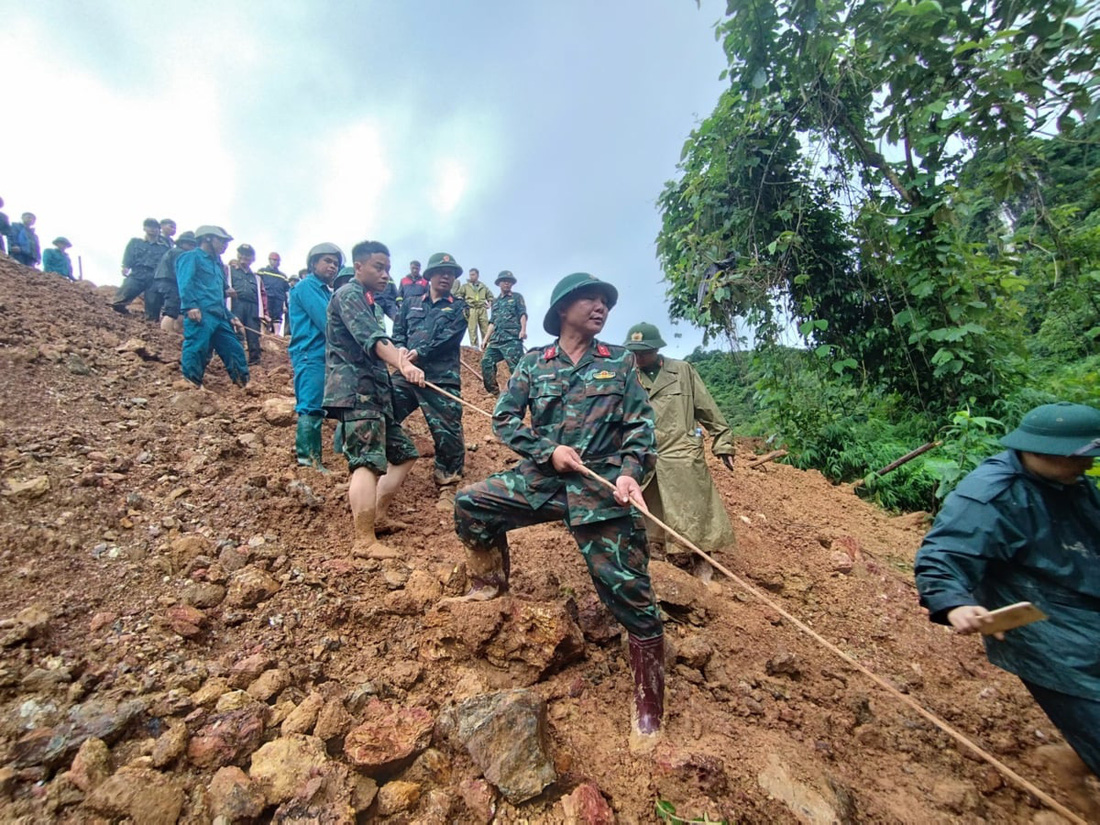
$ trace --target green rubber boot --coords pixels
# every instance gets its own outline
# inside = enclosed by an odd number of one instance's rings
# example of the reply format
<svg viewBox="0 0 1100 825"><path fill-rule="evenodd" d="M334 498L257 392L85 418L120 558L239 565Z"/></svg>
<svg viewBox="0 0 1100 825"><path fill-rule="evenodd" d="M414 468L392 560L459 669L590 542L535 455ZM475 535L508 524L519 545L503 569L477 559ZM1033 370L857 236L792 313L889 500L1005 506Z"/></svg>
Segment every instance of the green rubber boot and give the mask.
<svg viewBox="0 0 1100 825"><path fill-rule="evenodd" d="M298 419L295 441L295 448L297 463L302 466L312 467L322 472L329 472L322 464L322 430L323 420L322 416L300 415Z"/></svg>

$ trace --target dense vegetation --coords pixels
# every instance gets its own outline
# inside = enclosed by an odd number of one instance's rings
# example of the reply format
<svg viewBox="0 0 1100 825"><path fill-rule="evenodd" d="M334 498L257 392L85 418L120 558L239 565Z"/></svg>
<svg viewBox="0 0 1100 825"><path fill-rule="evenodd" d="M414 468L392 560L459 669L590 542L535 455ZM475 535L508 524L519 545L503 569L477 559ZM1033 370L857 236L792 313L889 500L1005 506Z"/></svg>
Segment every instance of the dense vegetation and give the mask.
<svg viewBox="0 0 1100 825"><path fill-rule="evenodd" d="M732 356L697 351L694 358L740 431L765 435L787 444L795 462L842 481L864 476L928 440L943 439L943 447L881 479L871 476L866 490L889 508L928 508L995 446L996 439L1036 403L1058 399L1097 402L1100 397L1100 138L1097 67L1100 41L1096 1L1026 0L1011 4L980 1L732 0L716 31L728 57L730 86L685 143L678 180L669 182L659 200L664 223L656 245L666 275L672 316L734 343Z"/></svg>

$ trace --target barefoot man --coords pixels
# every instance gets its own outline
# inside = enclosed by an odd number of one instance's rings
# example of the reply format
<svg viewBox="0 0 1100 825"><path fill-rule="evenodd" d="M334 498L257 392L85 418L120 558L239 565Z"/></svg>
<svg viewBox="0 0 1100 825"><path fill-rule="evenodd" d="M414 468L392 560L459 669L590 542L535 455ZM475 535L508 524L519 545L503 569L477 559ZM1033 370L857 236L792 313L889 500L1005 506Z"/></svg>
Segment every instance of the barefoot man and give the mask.
<svg viewBox="0 0 1100 825"><path fill-rule="evenodd" d="M409 472L418 454L411 440L394 418L389 366L394 367L409 383L423 388L425 374L408 359L407 351L396 349L385 330L381 308L376 304L374 294L384 289L389 279L390 264L389 249L378 241L362 241L351 250L355 278L340 288L327 305L325 413L338 420L338 435L351 475L348 493L355 533L352 554L357 557L393 558L397 552L379 542L376 535L386 529L386 516L391 500Z"/></svg>
<svg viewBox="0 0 1100 825"><path fill-rule="evenodd" d="M556 284L543 328L558 340L521 358L494 410L494 431L501 440L524 458L517 466L461 490L455 500L456 532L466 548L468 574L472 587L467 600L492 599L507 590L510 565L508 530L561 519L578 544L600 598L629 633L629 649L634 682L634 732L650 738L658 733L663 715L664 673L663 631L649 577L645 528L640 514L630 509L630 501L644 508L641 486L657 461L652 410L636 373L633 356L625 349L595 340L618 296L615 287L586 273L573 273ZM615 494L578 472L583 463L616 486ZM530 411L530 426L523 420Z"/></svg>

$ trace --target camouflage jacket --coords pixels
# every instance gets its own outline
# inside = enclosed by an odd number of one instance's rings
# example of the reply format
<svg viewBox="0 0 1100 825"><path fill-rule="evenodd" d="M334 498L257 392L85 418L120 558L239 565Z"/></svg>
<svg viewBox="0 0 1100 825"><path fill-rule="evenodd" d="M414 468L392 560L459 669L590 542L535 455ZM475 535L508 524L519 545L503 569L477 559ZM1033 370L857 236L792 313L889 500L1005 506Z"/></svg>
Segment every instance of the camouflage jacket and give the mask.
<svg viewBox="0 0 1100 825"><path fill-rule="evenodd" d="M433 303L429 292L402 301L393 329L393 340L396 345L417 351L418 355L414 363L424 371L426 380L445 386L456 387L460 385L460 350L462 340L467 331L466 306L464 301L450 293Z"/></svg>
<svg viewBox="0 0 1100 825"><path fill-rule="evenodd" d="M501 295L493 301L491 311L491 323L493 327L493 338L498 341L507 339L518 338L520 331L520 319L528 314L523 296L513 291L509 296Z"/></svg>
<svg viewBox="0 0 1100 825"><path fill-rule="evenodd" d="M626 348L594 341L575 366L556 343L527 353L520 361L494 410L493 429L502 442L525 458L515 469L522 483L521 493L532 507L537 509L565 486L570 526L626 516L630 509L615 502L612 492L579 473L557 474L550 462L552 452L559 444L574 447L586 465L612 483L620 475L629 475L641 484L655 468L657 460L653 415L647 395L638 378L633 356ZM523 420L530 410L530 427Z"/></svg>
<svg viewBox="0 0 1100 825"><path fill-rule="evenodd" d="M383 315L372 294L355 279L339 289L328 303L327 314L324 406L327 412L333 413L343 409L356 408L375 411L392 417L393 409L390 375L386 365L373 351L378 341L389 340L384 326Z"/></svg>

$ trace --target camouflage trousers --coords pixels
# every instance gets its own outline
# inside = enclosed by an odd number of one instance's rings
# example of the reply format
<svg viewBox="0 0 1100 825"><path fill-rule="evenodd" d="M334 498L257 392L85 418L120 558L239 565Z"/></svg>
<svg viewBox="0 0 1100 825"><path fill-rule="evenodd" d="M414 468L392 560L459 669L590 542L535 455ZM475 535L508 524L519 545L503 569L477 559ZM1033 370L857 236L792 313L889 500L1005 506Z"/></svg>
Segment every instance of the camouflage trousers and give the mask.
<svg viewBox="0 0 1100 825"><path fill-rule="evenodd" d="M487 346L481 361L481 368L484 386L489 393L495 395L499 394L499 387L497 381L497 364L502 360L506 361L510 370L514 370L524 353L523 343L517 338L513 338L497 342L495 334L494 341Z"/></svg>
<svg viewBox="0 0 1100 825"><path fill-rule="evenodd" d="M463 474L465 459L465 445L462 424L463 406L457 402L447 398L429 388L422 389L410 384L398 374L391 378L394 407L394 420L400 424L419 407L423 412L435 446L434 466L436 478ZM460 397L460 388L456 386L443 386L447 391Z"/></svg>
<svg viewBox="0 0 1100 825"><path fill-rule="evenodd" d="M662 626L648 571L648 554L642 516L636 512L631 515L592 523L566 526L576 541L600 599L630 634L640 639L654 638L662 633ZM531 507L522 494L523 480L516 472L506 471L464 488L455 496L455 531L467 549L468 573L478 583L496 584L506 588L511 564L506 532L513 529L564 519L568 513L564 488L537 509Z"/></svg>

